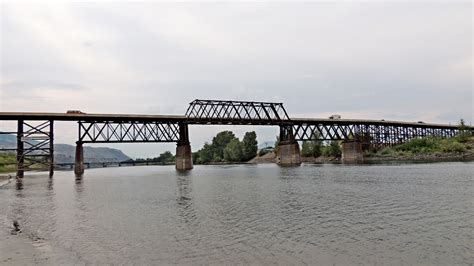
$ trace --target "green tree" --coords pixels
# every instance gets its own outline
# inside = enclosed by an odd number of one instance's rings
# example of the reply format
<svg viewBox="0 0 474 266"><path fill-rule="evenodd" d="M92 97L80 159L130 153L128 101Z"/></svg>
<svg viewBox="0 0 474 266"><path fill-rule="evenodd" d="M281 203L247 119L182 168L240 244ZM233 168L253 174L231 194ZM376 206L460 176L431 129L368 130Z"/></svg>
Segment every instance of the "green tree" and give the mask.
<svg viewBox="0 0 474 266"><path fill-rule="evenodd" d="M233 132L231 131L224 131L220 132L214 137L212 141L212 145L213 155L212 160L217 161L222 161L223 158L224 160L224 150L229 143L236 138Z"/></svg>
<svg viewBox="0 0 474 266"><path fill-rule="evenodd" d="M226 161L233 162L241 162L243 159L243 144L237 138L233 138L228 144L225 148L224 151L224 158Z"/></svg>
<svg viewBox="0 0 474 266"><path fill-rule="evenodd" d="M208 163L212 161L213 159L213 151L212 146L208 143L206 142L201 150L198 151L197 154L196 162L199 163Z"/></svg>
<svg viewBox="0 0 474 266"><path fill-rule="evenodd" d="M255 157L258 149L258 145L257 138L255 131L250 131L252 132L246 132L244 136L242 141L242 145L243 161L247 161Z"/></svg>
<svg viewBox="0 0 474 266"><path fill-rule="evenodd" d="M302 145L301 154L302 156L307 157L312 157L312 149L310 141L303 141Z"/></svg>
<svg viewBox="0 0 474 266"><path fill-rule="evenodd" d="M318 133L313 133L310 141L303 141L301 153L303 157L318 157L321 155L322 149L322 142L317 138L319 138L317 134Z"/></svg>
<svg viewBox="0 0 474 266"><path fill-rule="evenodd" d="M165 152L160 154L156 159L159 163L165 164L167 163L171 163L175 161L175 156L169 151L165 151Z"/></svg>
<svg viewBox="0 0 474 266"><path fill-rule="evenodd" d="M339 157L342 155L342 151L340 147L340 145L338 141L331 141L328 146L323 146L321 150L322 155L327 156Z"/></svg>
<svg viewBox="0 0 474 266"><path fill-rule="evenodd" d="M329 145L331 153L332 156L337 157L341 157L342 153L342 152L339 141L331 141L330 145Z"/></svg>

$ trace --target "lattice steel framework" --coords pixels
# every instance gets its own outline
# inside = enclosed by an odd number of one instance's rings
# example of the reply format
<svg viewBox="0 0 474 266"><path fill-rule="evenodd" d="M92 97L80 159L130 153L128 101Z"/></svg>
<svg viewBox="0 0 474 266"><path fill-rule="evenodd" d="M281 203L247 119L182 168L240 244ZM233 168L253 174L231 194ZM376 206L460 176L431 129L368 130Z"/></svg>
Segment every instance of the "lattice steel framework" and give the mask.
<svg viewBox="0 0 474 266"><path fill-rule="evenodd" d="M365 124L323 124L299 124L293 126L293 131L295 135L295 139L300 141L307 140L346 140L355 139L376 148L400 144L414 138L420 138L430 136L446 138L454 137L459 134L459 129L453 128L442 128L415 126L393 126L387 125Z"/></svg>
<svg viewBox="0 0 474 266"><path fill-rule="evenodd" d="M213 123L218 122L236 124L274 124L284 120L289 120L288 114L284 108L282 103L258 102L238 101L206 100L194 100L189 106L185 114L187 118L192 118L192 123Z"/></svg>
<svg viewBox="0 0 474 266"><path fill-rule="evenodd" d="M17 174L19 178L23 177L23 172L26 170L50 170L50 176L52 176L54 168L54 136L53 132L54 122L50 120L43 122L33 121L35 122L26 122L23 120L18 120L17 137Z"/></svg>
<svg viewBox="0 0 474 266"><path fill-rule="evenodd" d="M91 122L79 121L79 138L78 142L85 143L112 143L143 142L178 142L180 139L180 130L179 123L165 122L148 122L128 121L124 122L104 121Z"/></svg>

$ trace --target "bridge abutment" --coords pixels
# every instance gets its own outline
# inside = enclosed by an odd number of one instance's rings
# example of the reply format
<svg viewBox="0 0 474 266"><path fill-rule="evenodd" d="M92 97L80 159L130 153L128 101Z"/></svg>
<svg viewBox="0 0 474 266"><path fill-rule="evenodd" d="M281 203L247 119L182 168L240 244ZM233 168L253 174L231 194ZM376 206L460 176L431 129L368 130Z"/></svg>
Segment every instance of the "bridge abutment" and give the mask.
<svg viewBox="0 0 474 266"><path fill-rule="evenodd" d="M84 172L84 158L83 143L81 142L76 142L75 162L74 169L74 173L77 175L82 175Z"/></svg>
<svg viewBox="0 0 474 266"><path fill-rule="evenodd" d="M292 125L288 126L280 126L280 141L278 145L277 163L282 166L297 166L301 165L301 158L299 145L294 136Z"/></svg>
<svg viewBox="0 0 474 266"><path fill-rule="evenodd" d="M342 142L341 148L342 152L342 162L345 163L363 163L364 159L363 156L362 143L358 141L349 141L351 140Z"/></svg>
<svg viewBox="0 0 474 266"><path fill-rule="evenodd" d="M175 166L176 170L182 171L189 170L193 169L192 152L189 140L188 125L186 124L180 124L179 127L180 133L179 131L179 136L180 138L177 144L175 160Z"/></svg>

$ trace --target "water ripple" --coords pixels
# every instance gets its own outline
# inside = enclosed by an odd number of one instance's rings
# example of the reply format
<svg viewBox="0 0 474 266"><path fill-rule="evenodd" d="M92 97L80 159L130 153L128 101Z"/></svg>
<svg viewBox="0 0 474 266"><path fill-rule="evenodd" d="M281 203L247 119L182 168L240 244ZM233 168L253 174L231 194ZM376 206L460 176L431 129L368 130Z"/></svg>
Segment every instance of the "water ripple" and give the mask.
<svg viewBox="0 0 474 266"><path fill-rule="evenodd" d="M50 250L59 264L248 264L334 264L338 265L355 264L400 265L424 264L435 265L472 264L474 220L473 209L473 164L444 163L392 166L317 166L307 165L297 168L281 168L271 165L245 166L198 166L191 172L184 174L174 172L171 167L143 167L91 169L83 179L75 180L71 172L57 172L53 180L41 175L25 179L21 190L10 184L0 190L0 199L4 203L0 208L4 229L8 229L12 220L18 220L27 236L40 248Z"/></svg>

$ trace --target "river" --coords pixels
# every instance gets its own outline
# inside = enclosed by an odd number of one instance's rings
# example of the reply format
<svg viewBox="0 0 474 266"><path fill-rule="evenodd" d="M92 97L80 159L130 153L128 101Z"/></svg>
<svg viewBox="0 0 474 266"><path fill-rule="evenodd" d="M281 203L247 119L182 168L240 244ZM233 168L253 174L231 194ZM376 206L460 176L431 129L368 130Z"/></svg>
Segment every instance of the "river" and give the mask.
<svg viewBox="0 0 474 266"><path fill-rule="evenodd" d="M307 165L293 168L282 168L272 164L252 165L199 166L186 173L176 172L172 166L152 166L88 169L82 179L76 180L71 171L57 171L51 180L43 173L34 174L26 173L21 189L13 182L0 187L0 229L4 237L0 264L20 264L25 263L56 264L234 264L407 265L417 264L434 265L473 265L474 210L473 181L474 163L403 164L397 165ZM22 261L11 249L33 250L30 260ZM10 235L13 220L17 220L22 231L19 235Z"/></svg>

